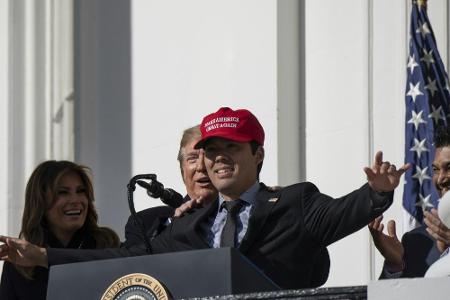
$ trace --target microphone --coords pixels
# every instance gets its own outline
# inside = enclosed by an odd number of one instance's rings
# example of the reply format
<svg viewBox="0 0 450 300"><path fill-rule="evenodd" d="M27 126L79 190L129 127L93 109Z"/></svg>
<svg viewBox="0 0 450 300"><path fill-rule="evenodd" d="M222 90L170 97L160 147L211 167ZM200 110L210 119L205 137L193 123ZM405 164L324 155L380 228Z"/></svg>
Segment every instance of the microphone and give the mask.
<svg viewBox="0 0 450 300"><path fill-rule="evenodd" d="M148 195L153 198L161 198L162 202L174 208L179 207L184 201L183 196L174 190L169 188L165 189L162 183L159 182L154 179L152 179L150 183L142 180L137 180L136 183L147 190Z"/></svg>

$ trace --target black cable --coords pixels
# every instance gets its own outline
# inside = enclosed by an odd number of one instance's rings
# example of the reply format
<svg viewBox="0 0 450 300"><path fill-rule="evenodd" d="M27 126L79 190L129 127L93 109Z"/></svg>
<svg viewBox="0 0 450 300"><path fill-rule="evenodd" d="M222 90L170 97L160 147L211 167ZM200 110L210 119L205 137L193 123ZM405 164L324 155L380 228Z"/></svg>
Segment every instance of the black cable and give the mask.
<svg viewBox="0 0 450 300"><path fill-rule="evenodd" d="M138 175L132 178L127 186L127 192L129 208L133 219L135 223L136 227L138 227L141 232L144 242L146 248L146 252L150 254L152 253L152 250L150 242L146 234L145 227L143 221L137 216L134 205L134 199L133 194L135 190L136 180L143 175Z"/></svg>

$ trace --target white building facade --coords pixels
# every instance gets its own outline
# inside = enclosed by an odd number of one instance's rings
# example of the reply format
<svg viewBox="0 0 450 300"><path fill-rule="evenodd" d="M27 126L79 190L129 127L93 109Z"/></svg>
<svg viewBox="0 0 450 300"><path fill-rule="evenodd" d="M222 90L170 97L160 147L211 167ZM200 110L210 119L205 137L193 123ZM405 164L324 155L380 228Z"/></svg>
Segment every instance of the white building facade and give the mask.
<svg viewBox="0 0 450 300"><path fill-rule="evenodd" d="M128 216L126 185L131 176L140 173L154 173L168 187L184 191L176 157L182 130L199 123L203 116L223 106L251 109L266 129L265 161L260 180L269 185L284 185L305 180L314 182L323 193L338 197L360 187L365 181L363 167L371 164L375 152L383 149L386 159L400 166L404 158L404 109L409 19L411 4L409 0L304 0L212 0L78 0L0 0L0 163L0 230L1 234L18 235L26 181L35 166L44 159L72 159L93 169L97 205L101 224L110 226L123 236L123 227ZM378 278L382 261L371 244L368 230L364 229L330 246L331 268L327 286L359 285ZM449 3L444 0L430 0L428 11L440 52L446 66L449 55ZM397 220L400 236L402 231L401 187L396 191L394 204L384 218ZM137 210L160 204L139 190L135 192Z"/></svg>

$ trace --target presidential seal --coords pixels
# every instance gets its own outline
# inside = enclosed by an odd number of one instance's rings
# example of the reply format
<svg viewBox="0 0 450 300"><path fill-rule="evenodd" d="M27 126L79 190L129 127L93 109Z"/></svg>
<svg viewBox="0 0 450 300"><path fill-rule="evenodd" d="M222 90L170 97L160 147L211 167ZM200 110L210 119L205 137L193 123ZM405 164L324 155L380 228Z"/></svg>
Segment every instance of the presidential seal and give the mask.
<svg viewBox="0 0 450 300"><path fill-rule="evenodd" d="M108 288L104 293L100 300L170 300L169 296L162 284L157 280L149 275L138 273L132 273L124 276L118 279L112 284Z"/></svg>

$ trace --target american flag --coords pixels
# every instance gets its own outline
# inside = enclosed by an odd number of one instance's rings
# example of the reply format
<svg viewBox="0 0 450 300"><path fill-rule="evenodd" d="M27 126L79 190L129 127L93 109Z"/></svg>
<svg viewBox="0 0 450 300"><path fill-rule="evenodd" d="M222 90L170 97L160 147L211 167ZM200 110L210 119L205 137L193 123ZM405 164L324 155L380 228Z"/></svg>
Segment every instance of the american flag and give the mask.
<svg viewBox="0 0 450 300"><path fill-rule="evenodd" d="M448 83L448 78L437 48L436 41L426 11L426 1L415 0L412 5L409 46L409 56L407 66L407 77L405 101L406 105L405 144L405 163L411 163L412 167L405 173L405 183L403 197L403 205L408 215L405 221L407 228L411 229L423 222L423 211L437 206L438 196L436 191L432 184L432 163L434 158L433 131L439 125L447 125L449 118L450 89Z"/></svg>

